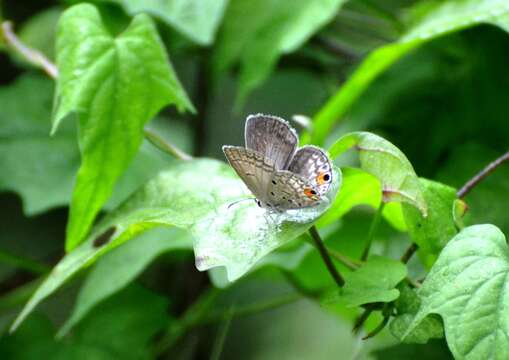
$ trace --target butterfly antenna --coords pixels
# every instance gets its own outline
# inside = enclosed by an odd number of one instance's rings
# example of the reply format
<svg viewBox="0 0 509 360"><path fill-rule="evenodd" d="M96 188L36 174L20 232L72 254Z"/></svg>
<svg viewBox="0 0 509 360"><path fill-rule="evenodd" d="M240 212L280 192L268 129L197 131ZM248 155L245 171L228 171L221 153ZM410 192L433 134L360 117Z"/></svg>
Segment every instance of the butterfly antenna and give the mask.
<svg viewBox="0 0 509 360"><path fill-rule="evenodd" d="M256 198L250 197L248 198L244 198L233 202L228 205L227 209L229 209L234 205L235 205L240 202L248 200L256 200Z"/></svg>

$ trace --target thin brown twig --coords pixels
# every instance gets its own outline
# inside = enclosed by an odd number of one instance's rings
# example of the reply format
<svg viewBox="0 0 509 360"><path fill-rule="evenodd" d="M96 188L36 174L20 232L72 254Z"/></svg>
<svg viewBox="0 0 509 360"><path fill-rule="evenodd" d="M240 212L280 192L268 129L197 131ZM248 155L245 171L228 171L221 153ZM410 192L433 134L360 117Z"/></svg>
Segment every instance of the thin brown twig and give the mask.
<svg viewBox="0 0 509 360"><path fill-rule="evenodd" d="M39 51L35 49L29 47L22 43L16 35L13 30L13 26L10 21L6 21L1 24L1 29L3 37L7 45L11 46L13 48L32 64L43 69L51 78L56 79L58 76L58 70L56 66Z"/></svg>
<svg viewBox="0 0 509 360"><path fill-rule="evenodd" d="M476 185L484 179L503 163L509 160L509 151L504 154L490 163L483 169L468 181L462 188L457 191L457 196L459 199L463 199Z"/></svg>
<svg viewBox="0 0 509 360"><path fill-rule="evenodd" d="M405 264L409 263L408 262L414 254L418 249L418 245L416 243L412 243L406 250L404 254L401 256L400 261Z"/></svg>
<svg viewBox="0 0 509 360"><path fill-rule="evenodd" d="M309 230L311 236L329 272L339 287L343 287L345 283L344 279L334 265L326 248L315 226L312 226Z"/></svg>

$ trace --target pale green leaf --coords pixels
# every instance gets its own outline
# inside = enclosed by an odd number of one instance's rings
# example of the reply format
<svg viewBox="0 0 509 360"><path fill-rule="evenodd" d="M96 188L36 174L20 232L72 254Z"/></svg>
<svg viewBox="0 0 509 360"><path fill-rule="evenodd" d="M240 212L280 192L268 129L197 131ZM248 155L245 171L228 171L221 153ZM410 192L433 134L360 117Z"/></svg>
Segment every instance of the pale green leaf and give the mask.
<svg viewBox="0 0 509 360"><path fill-rule="evenodd" d="M209 45L213 42L216 30L219 25L229 0L124 0L102 0L121 4L126 10L131 15L144 12L154 16L160 19L200 45Z"/></svg>
<svg viewBox="0 0 509 360"><path fill-rule="evenodd" d="M165 104L175 104L180 110L193 109L171 66L153 23L147 15L136 16L128 28L115 39L104 26L96 8L88 4L79 4L65 11L59 22L57 36L57 65L59 69L56 97L57 105L53 123L53 131L57 128L61 120L70 113L77 113L80 125L80 146L82 161L75 184L67 229L66 250L72 249L84 239L95 217L110 195L115 183L131 162L143 139L143 127Z"/></svg>
<svg viewBox="0 0 509 360"><path fill-rule="evenodd" d="M419 247L419 256L423 264L429 268L431 267L446 244L457 232L453 215L453 208L456 197L456 189L443 184L421 178L420 180L422 187L424 198L428 206L429 211L427 217L423 217L421 213L411 206L403 205L403 213L408 226L409 234L412 239Z"/></svg>
<svg viewBox="0 0 509 360"><path fill-rule="evenodd" d="M393 201L407 203L415 207L425 216L427 215L427 206L423 196L419 180L411 164L403 153L394 145L381 137L371 133L365 132L353 132L343 136L334 143L329 150L332 159L337 157L348 149L353 148L359 151L359 155L361 166L365 171L374 175L380 182L382 186L382 200L386 203Z"/></svg>
<svg viewBox="0 0 509 360"><path fill-rule="evenodd" d="M339 300L348 306L353 307L369 303L380 302L389 302L398 298L400 291L395 287L407 276L407 270L405 265L399 261L377 256L371 256L368 260L362 267L352 272L345 274L345 285L340 293Z"/></svg>
<svg viewBox="0 0 509 360"><path fill-rule="evenodd" d="M224 21L218 36L217 45L213 59L213 65L216 76L233 66L238 61L241 65L239 98L242 102L250 91L262 83L268 76L281 55L295 51L299 47L317 31L334 17L345 0L295 0L290 2L285 0L231 0L226 12Z"/></svg>
<svg viewBox="0 0 509 360"><path fill-rule="evenodd" d="M158 226L173 226L188 229L193 236L197 269L204 271L218 266L225 266L229 281L234 281L248 271L257 262L273 250L292 240L307 230L330 205L341 183L341 173L335 169L333 186L318 206L279 213L270 213L258 207L254 201L245 202L229 207L234 201L252 196L243 183L229 166L222 162L205 159L180 162L170 169L162 172L134 194L118 208L100 222L92 231L85 242L64 257L34 294L12 326L14 330L35 307L40 302L60 287L78 271L94 262L100 256L145 230ZM202 185L207 184L206 190Z"/></svg>
<svg viewBox="0 0 509 360"><path fill-rule="evenodd" d="M381 73L410 51L436 38L449 33L484 23L493 24L509 31L509 7L505 0L450 0L436 2L432 8L411 28L396 42L381 47L370 53L345 84L341 84L341 87L317 114L314 118L313 133L305 141L311 140L314 144L322 144L333 126L343 118L352 105Z"/></svg>
<svg viewBox="0 0 509 360"><path fill-rule="evenodd" d="M509 327L509 318L507 307L509 296L507 282L509 271L509 255L505 235L494 225L476 225L465 228L448 243L431 269L418 293L421 300L421 305L405 335L409 334L428 314L439 314L443 319L448 346L456 359L504 359L509 357L509 339L507 335Z"/></svg>
<svg viewBox="0 0 509 360"><path fill-rule="evenodd" d="M92 308L105 299L126 286L140 274L155 258L164 253L172 250L192 248L192 243L189 235L173 228L159 228L145 232L135 239L115 249L101 258L88 276L79 293L73 310L70 317L59 332L60 336L64 335L87 315Z"/></svg>
<svg viewBox="0 0 509 360"><path fill-rule="evenodd" d="M327 212L323 215L317 223L319 227L329 225L340 218L354 207L360 205L368 205L375 209L379 206L382 198L382 194L380 182L374 175L357 168L342 167L343 178L342 189ZM406 226L402 211L401 204L393 202L385 205L383 212L384 218L395 228L401 231L406 231Z"/></svg>

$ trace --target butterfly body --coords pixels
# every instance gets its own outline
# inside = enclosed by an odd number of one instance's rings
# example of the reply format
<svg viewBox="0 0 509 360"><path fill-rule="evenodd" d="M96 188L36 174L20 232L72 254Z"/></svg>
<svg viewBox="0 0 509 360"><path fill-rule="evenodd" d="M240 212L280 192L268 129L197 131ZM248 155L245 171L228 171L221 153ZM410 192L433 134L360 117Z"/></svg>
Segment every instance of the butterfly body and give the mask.
<svg viewBox="0 0 509 360"><path fill-rule="evenodd" d="M332 183L332 168L330 160L322 149L312 146L305 146L297 149L298 143L297 132L284 120L275 116L258 114L249 116L246 121L245 134L246 147L232 146L223 146L223 151L229 162L236 172L256 198L257 204L263 208L279 212L318 205Z"/></svg>

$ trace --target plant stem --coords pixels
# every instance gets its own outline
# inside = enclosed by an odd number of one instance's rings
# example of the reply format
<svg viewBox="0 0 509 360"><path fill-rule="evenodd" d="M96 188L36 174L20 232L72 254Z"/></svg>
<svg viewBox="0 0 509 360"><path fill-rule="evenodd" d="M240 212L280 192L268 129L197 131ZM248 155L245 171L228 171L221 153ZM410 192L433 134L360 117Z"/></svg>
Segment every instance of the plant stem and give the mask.
<svg viewBox="0 0 509 360"><path fill-rule="evenodd" d="M490 174L498 167L505 162L509 160L509 151L504 154L490 163L483 169L467 182L457 193L458 198L462 199L480 182L484 179Z"/></svg>
<svg viewBox="0 0 509 360"><path fill-rule="evenodd" d="M44 264L38 262L34 260L26 258L6 252L5 250L0 250L0 262L11 266L17 268L24 270L36 275L40 275L48 273L51 269L50 267Z"/></svg>
<svg viewBox="0 0 509 360"><path fill-rule="evenodd" d="M211 353L210 360L220 360L227 334L228 333L233 315L233 307L228 312L228 316L218 331Z"/></svg>
<svg viewBox="0 0 509 360"><path fill-rule="evenodd" d="M58 70L56 66L49 60L39 51L29 47L22 43L19 39L15 34L12 27L12 22L6 21L1 24L1 29L3 37L6 43L18 52L28 61L32 64L43 69L50 77L54 79L58 77Z"/></svg>
<svg viewBox="0 0 509 360"><path fill-rule="evenodd" d="M179 148L167 141L157 134L148 128L144 128L144 135L151 143L162 151L178 159L187 161L192 160L192 156L179 149Z"/></svg>
<svg viewBox="0 0 509 360"><path fill-rule="evenodd" d="M393 307L393 303L388 303L385 305L384 312L384 317L381 323L364 337L363 336L363 340L366 340L373 337L383 330L383 329L387 324L390 318Z"/></svg>
<svg viewBox="0 0 509 360"><path fill-rule="evenodd" d="M362 262L358 261L359 260L352 259L336 250L327 247L327 250L331 256L332 257L339 262L351 270L354 270L358 268L362 265Z"/></svg>
<svg viewBox="0 0 509 360"><path fill-rule="evenodd" d="M339 287L343 286L345 282L343 278L338 271L334 265L326 248L314 224L309 230L310 234L313 239L316 246L329 272Z"/></svg>
<svg viewBox="0 0 509 360"><path fill-rule="evenodd" d="M361 261L366 261L369 255L370 250L376 231L378 228L382 215L382 214L385 204L382 200L376 212L370 227L369 231L366 245L361 257Z"/></svg>
<svg viewBox="0 0 509 360"><path fill-rule="evenodd" d="M418 245L416 243L412 243L406 250L404 254L401 257L400 261L405 264L409 263L408 262L417 250L418 249Z"/></svg>

